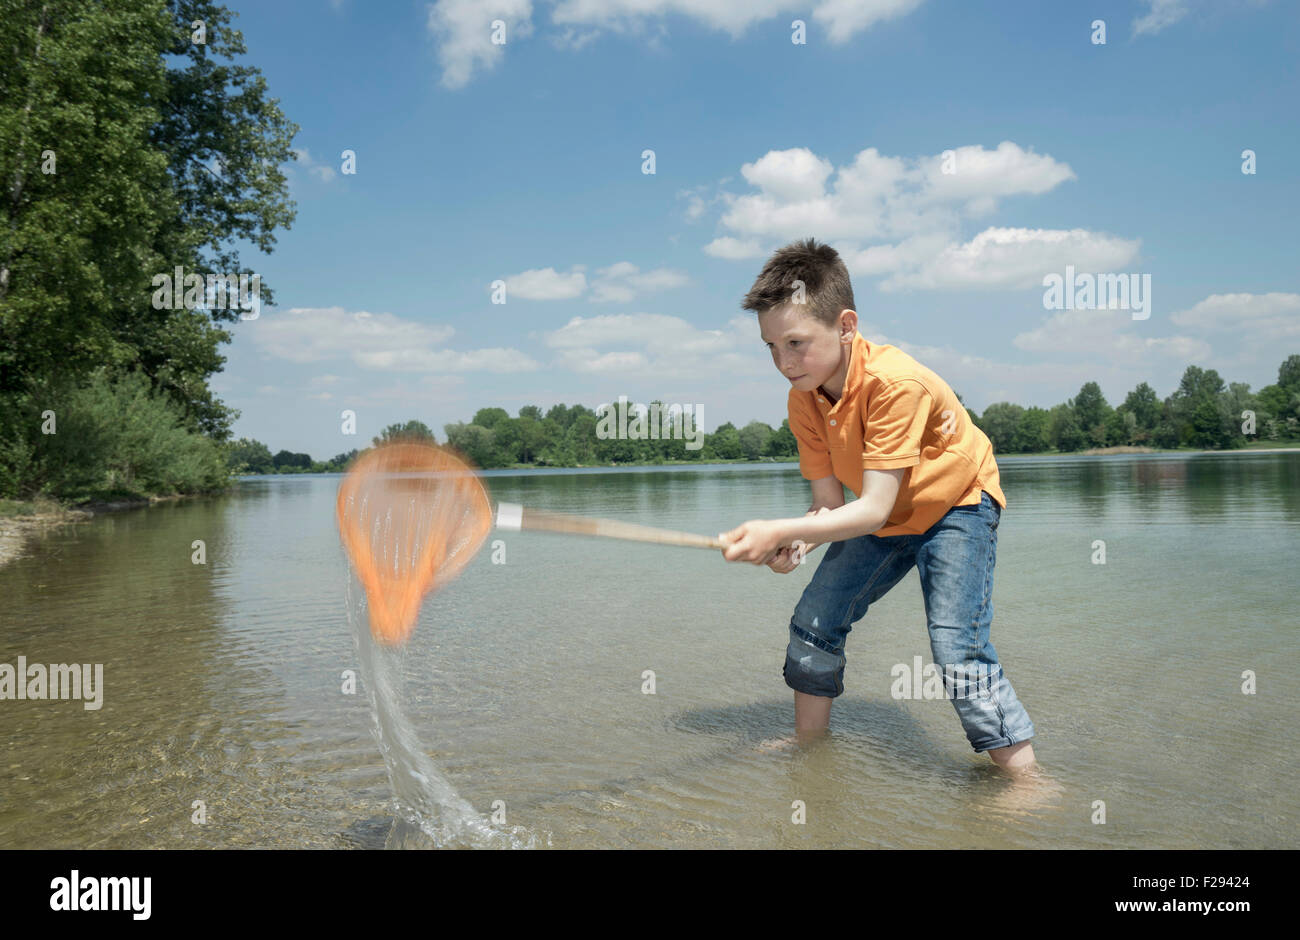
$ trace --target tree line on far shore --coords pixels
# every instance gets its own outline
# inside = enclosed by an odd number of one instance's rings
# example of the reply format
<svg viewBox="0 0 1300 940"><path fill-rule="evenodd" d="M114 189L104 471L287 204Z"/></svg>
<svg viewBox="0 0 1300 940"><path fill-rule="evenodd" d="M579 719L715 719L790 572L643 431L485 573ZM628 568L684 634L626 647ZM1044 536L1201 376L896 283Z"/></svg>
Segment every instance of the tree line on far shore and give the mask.
<svg viewBox="0 0 1300 940"><path fill-rule="evenodd" d="M1251 394L1248 383L1225 384L1216 371L1188 366L1177 389L1162 401L1148 383L1139 383L1118 406L1110 406L1096 381L1086 383L1075 397L1048 409L1002 402L989 405L980 416L967 407L970 419L988 435L997 454L1071 452L1100 447L1145 446L1156 448L1235 449L1255 440L1300 440L1300 355L1291 355L1280 365L1277 382ZM689 450L681 436L638 439L600 436L598 428L602 414L581 405L557 404L545 412L535 405L523 406L516 417L497 407L481 408L470 421L444 425L445 441L483 469L523 466L552 467L728 460L795 460L798 455L796 441L785 419L778 429L757 420L738 428L729 422L701 436L702 446ZM340 472L361 452L357 448L323 461L285 450L274 453L262 442L243 438L228 445L228 460L232 473ZM417 419L385 428L372 444L403 437L439 442L433 430Z"/></svg>

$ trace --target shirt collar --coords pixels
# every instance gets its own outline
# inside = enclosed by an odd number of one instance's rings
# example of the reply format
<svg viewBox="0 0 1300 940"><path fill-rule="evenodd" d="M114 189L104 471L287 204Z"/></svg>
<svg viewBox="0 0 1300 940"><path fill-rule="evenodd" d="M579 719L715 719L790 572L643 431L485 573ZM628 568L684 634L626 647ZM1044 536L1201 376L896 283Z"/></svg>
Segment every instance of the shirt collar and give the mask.
<svg viewBox="0 0 1300 940"><path fill-rule="evenodd" d="M850 356L843 387L839 399L833 403L826 399L827 411L833 410L856 394L863 384L864 366L868 351L868 343L860 333L855 332L854 338L851 345ZM818 389L817 398L823 398L822 393Z"/></svg>

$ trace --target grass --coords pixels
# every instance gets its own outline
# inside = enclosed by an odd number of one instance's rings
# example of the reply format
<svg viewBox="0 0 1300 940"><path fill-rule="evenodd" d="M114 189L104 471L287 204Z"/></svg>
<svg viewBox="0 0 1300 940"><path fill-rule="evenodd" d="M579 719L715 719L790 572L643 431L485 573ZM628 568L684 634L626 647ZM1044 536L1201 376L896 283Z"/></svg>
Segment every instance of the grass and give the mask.
<svg viewBox="0 0 1300 940"><path fill-rule="evenodd" d="M62 514L66 509L63 503L46 497L39 497L32 500L22 500L0 499L0 517L6 518L56 514Z"/></svg>

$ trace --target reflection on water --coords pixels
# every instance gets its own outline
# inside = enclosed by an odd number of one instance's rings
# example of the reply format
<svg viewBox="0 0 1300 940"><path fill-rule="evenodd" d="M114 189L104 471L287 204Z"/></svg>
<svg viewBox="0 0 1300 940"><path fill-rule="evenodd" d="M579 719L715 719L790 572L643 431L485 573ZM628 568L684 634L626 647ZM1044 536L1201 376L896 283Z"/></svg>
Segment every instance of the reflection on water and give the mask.
<svg viewBox="0 0 1300 940"><path fill-rule="evenodd" d="M458 580L428 600L410 644L398 654L363 645L365 617L333 524L337 476L252 479L231 496L114 514L40 537L28 555L0 570L0 662L103 663L104 707L88 712L76 701L0 701L0 847L66 848L519 845L570 847L1295 847L1297 746L1288 724L1297 689L1294 567L1300 540L1300 453L1192 457L1002 458L1002 482L1010 503L1000 524L993 641L1039 732L1034 744L1048 776L1027 790L970 751L949 702L892 699L890 667L929 654L919 582L913 571L852 629L845 692L833 707L831 734L799 748L768 747L792 731L791 695L780 677L789 615L824 548L790 576L723 562L716 552L535 533L495 533ZM495 499L713 535L750 518L802 514L809 490L793 465L485 475ZM194 540L205 541L206 564L192 564ZM1245 671L1256 675L1257 694L1241 694ZM346 694L348 670L361 676L356 694ZM655 694L642 692L646 671L655 672ZM1106 823L1093 823L1096 801L1106 804Z"/></svg>
<svg viewBox="0 0 1300 940"><path fill-rule="evenodd" d="M402 673L407 659L405 646L385 647L376 643L371 634L364 593L353 583L349 592L349 612L359 662L369 696L377 744L385 762L397 812L384 845L390 848L536 848L537 837L514 828L496 827L460 797L430 756L421 747L416 729L406 713Z"/></svg>

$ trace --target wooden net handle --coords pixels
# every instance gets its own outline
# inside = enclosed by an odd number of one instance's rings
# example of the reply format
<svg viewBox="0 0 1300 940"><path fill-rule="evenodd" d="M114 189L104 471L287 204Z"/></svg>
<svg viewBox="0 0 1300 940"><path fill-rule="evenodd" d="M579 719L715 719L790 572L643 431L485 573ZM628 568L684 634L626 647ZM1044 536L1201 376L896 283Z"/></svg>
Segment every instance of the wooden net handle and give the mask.
<svg viewBox="0 0 1300 940"><path fill-rule="evenodd" d="M577 516L527 509L517 504L499 502L496 514L496 526L503 529L523 529L613 538L663 544L719 550L725 547L719 539L685 532L662 529L613 520Z"/></svg>

